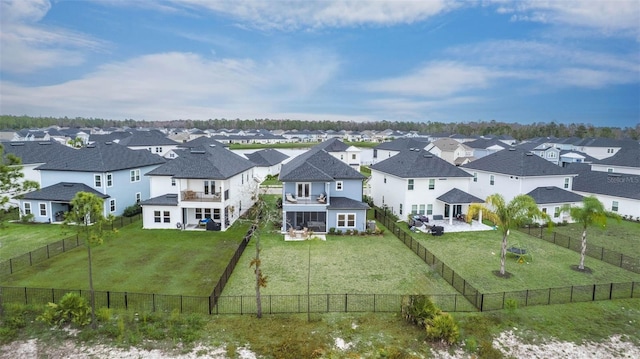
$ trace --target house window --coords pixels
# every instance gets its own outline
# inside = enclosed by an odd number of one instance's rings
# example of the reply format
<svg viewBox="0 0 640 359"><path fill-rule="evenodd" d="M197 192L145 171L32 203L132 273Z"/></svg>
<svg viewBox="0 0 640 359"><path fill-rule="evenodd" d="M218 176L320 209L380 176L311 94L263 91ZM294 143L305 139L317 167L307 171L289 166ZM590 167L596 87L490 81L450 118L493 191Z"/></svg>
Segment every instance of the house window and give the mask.
<svg viewBox="0 0 640 359"><path fill-rule="evenodd" d="M403 203L399 204L399 214L402 215L403 213L403 204L401 204Z"/></svg>
<svg viewBox="0 0 640 359"><path fill-rule="evenodd" d="M101 187L102 185L102 176L98 174L97 174L95 175L94 176L94 187Z"/></svg>
<svg viewBox="0 0 640 359"><path fill-rule="evenodd" d="M613 173L614 171L614 169L612 168L607 168L607 172L609 173Z"/></svg>
<svg viewBox="0 0 640 359"><path fill-rule="evenodd" d="M134 170L131 170L130 173L130 182L136 182L140 181L140 170L138 169Z"/></svg>
<svg viewBox="0 0 640 359"><path fill-rule="evenodd" d="M414 179L408 179L408 187L407 189L409 190L413 190L414 188Z"/></svg>
<svg viewBox="0 0 640 359"><path fill-rule="evenodd" d="M435 179L429 179L429 183L428 188L430 190L434 190L435 188Z"/></svg>
<svg viewBox="0 0 640 359"><path fill-rule="evenodd" d="M386 175L383 179L383 181L386 185L387 182Z"/></svg>
<svg viewBox="0 0 640 359"><path fill-rule="evenodd" d="M336 191L342 191L343 189L343 181L336 181Z"/></svg>
<svg viewBox="0 0 640 359"><path fill-rule="evenodd" d="M111 212L115 212L116 210L116 200L114 199L113 199L109 200L110 213Z"/></svg>
<svg viewBox="0 0 640 359"><path fill-rule="evenodd" d="M215 193L215 181L212 180L210 181L205 180L204 183L204 194L206 195Z"/></svg>
<svg viewBox="0 0 640 359"><path fill-rule="evenodd" d="M427 213L425 214L430 215L434 214L433 213L433 205L431 204L427 204Z"/></svg>
<svg viewBox="0 0 640 359"><path fill-rule="evenodd" d="M309 198L310 196L310 190L311 184L309 183L297 183L297 197L302 198Z"/></svg>
<svg viewBox="0 0 640 359"><path fill-rule="evenodd" d="M139 192L135 194L135 198L136 204L139 204L141 201L141 193Z"/></svg>
<svg viewBox="0 0 640 359"><path fill-rule="evenodd" d="M342 153L340 156L340 160L344 160L344 156Z"/></svg>
<svg viewBox="0 0 640 359"><path fill-rule="evenodd" d="M494 175L491 175L490 178L490 185L494 185L495 181Z"/></svg>
<svg viewBox="0 0 640 359"><path fill-rule="evenodd" d="M164 211L163 214L163 222L165 223L169 223L171 222L170 213L169 211Z"/></svg>
<svg viewBox="0 0 640 359"><path fill-rule="evenodd" d="M560 216L560 207L554 207L554 218L559 218Z"/></svg>
<svg viewBox="0 0 640 359"><path fill-rule="evenodd" d="M205 208L204 211L204 218L211 218L211 208Z"/></svg>
<svg viewBox="0 0 640 359"><path fill-rule="evenodd" d="M556 153L554 152L549 152L548 157L549 158L554 158L556 157Z"/></svg>
<svg viewBox="0 0 640 359"><path fill-rule="evenodd" d="M426 214L425 213L425 206L424 204L420 204L420 209L418 213L422 215Z"/></svg>
<svg viewBox="0 0 640 359"><path fill-rule="evenodd" d="M542 208L542 212L546 214L547 212L547 208L545 207L546 208Z"/></svg>
<svg viewBox="0 0 640 359"><path fill-rule="evenodd" d="M413 214L417 214L418 212L417 213L418 209L418 205L412 205L411 212Z"/></svg>
<svg viewBox="0 0 640 359"><path fill-rule="evenodd" d="M219 208L214 208L213 213L213 219L216 220L220 220L221 218L221 212Z"/></svg>
<svg viewBox="0 0 640 359"><path fill-rule="evenodd" d="M477 172L476 174L474 171L473 176L473 182L477 182L478 178Z"/></svg>
<svg viewBox="0 0 640 359"><path fill-rule="evenodd" d="M31 207L31 203L27 202L25 202L24 205L24 214L27 215L31 214L32 212Z"/></svg>
<svg viewBox="0 0 640 359"><path fill-rule="evenodd" d="M171 186L176 186L176 180L175 178L171 178Z"/></svg>
<svg viewBox="0 0 640 359"><path fill-rule="evenodd" d="M106 176L106 181L107 187L112 187L113 185L113 177L112 173L107 173Z"/></svg>
<svg viewBox="0 0 640 359"><path fill-rule="evenodd" d="M353 213L341 213L337 214L337 226L340 227L355 227L355 219L356 215Z"/></svg>
<svg viewBox="0 0 640 359"><path fill-rule="evenodd" d="M618 212L619 206L619 205L618 201L612 201L612 211L614 212Z"/></svg>
<svg viewBox="0 0 640 359"><path fill-rule="evenodd" d="M46 203L41 203L39 204L40 216L46 217L47 215L47 210Z"/></svg>
<svg viewBox="0 0 640 359"><path fill-rule="evenodd" d="M161 211L154 211L154 222L156 223L160 223L162 222L161 217Z"/></svg>
<svg viewBox="0 0 640 359"><path fill-rule="evenodd" d="M570 177L569 179L568 177L564 179L564 189L568 189L569 187L570 181Z"/></svg>
<svg viewBox="0 0 640 359"><path fill-rule="evenodd" d="M162 151L162 147L156 147L155 150L156 153L161 153Z"/></svg>
<svg viewBox="0 0 640 359"><path fill-rule="evenodd" d="M195 211L195 218L198 219L198 220L203 218L202 215L202 209L200 208L196 208Z"/></svg>
<svg viewBox="0 0 640 359"><path fill-rule="evenodd" d="M356 160L356 154L352 154L352 160Z"/></svg>

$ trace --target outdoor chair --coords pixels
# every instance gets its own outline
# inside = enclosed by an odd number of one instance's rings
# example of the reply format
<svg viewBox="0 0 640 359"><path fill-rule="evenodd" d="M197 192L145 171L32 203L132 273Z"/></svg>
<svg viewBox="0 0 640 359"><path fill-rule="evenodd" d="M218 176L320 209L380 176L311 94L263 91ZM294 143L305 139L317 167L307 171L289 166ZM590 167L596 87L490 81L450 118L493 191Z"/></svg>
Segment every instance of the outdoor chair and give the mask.
<svg viewBox="0 0 640 359"><path fill-rule="evenodd" d="M286 200L289 202L293 203L297 203L297 199L293 197L294 196L290 193L286 193Z"/></svg>

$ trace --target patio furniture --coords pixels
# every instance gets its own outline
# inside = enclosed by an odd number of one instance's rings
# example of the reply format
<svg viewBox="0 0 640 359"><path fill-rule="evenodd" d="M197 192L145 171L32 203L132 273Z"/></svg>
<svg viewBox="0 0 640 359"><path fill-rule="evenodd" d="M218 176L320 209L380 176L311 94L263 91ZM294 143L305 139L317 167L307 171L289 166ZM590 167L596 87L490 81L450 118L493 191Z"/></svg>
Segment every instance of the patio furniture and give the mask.
<svg viewBox="0 0 640 359"><path fill-rule="evenodd" d="M317 198L317 201L320 203L326 203L326 195L324 193L320 194Z"/></svg>
<svg viewBox="0 0 640 359"><path fill-rule="evenodd" d="M437 226L435 225L431 227L431 234L434 236L439 236L443 235L444 231L444 227L442 226Z"/></svg>
<svg viewBox="0 0 640 359"><path fill-rule="evenodd" d="M517 258L517 262L520 263L524 263L524 261L528 259L530 261L532 261L532 256L527 250L527 249L520 246L512 246L507 249L507 252L512 254Z"/></svg>
<svg viewBox="0 0 640 359"><path fill-rule="evenodd" d="M286 197L287 202L293 203L297 203L297 199L293 197L294 196L290 193L286 193L285 199Z"/></svg>
<svg viewBox="0 0 640 359"><path fill-rule="evenodd" d="M442 220L444 219L443 215L433 215L433 219L434 221L437 220Z"/></svg>

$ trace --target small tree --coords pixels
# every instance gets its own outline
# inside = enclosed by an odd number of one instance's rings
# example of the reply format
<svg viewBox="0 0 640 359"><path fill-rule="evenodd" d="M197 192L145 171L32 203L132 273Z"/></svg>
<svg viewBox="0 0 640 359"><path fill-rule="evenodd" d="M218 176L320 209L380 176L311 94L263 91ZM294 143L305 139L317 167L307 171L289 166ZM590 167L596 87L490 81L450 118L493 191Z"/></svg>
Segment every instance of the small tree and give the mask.
<svg viewBox="0 0 640 359"><path fill-rule="evenodd" d="M88 259L88 269L91 313L91 325L95 330L96 326L95 314L96 312L95 303L95 296L93 283L92 260L92 247L102 244L104 239L108 233L107 229L113 221L113 216L104 217L103 213L104 209L104 203L103 199L92 193L86 192L78 192L70 203L71 209L65 216L64 225L75 228L79 236L83 237L87 249Z"/></svg>
<svg viewBox="0 0 640 359"><path fill-rule="evenodd" d="M581 246L581 257L578 269L582 271L585 269L584 265L587 243L587 227L592 226L605 226L608 218L613 218L620 222L621 218L617 213L606 210L603 204L594 196L583 197L582 206L568 207L563 207L563 212L568 212L573 220L581 224L583 228Z"/></svg>
<svg viewBox="0 0 640 359"><path fill-rule="evenodd" d="M517 228L532 220L544 219L550 224L549 217L538 208L536 203L531 196L522 194L515 197L507 204L501 194L494 194L487 197L486 202L487 206L476 203L470 205L467 217L467 221L471 222L473 217L482 212L485 218L493 222L502 235L501 258L500 270L499 272L500 276L506 276L505 267L507 248L507 238L511 229Z"/></svg>

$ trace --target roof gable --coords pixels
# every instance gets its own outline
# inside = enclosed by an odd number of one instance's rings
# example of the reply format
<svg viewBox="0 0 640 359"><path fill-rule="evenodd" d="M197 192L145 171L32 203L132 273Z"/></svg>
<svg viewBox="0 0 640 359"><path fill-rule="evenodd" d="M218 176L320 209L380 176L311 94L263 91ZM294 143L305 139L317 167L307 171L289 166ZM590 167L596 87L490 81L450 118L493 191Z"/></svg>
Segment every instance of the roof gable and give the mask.
<svg viewBox="0 0 640 359"><path fill-rule="evenodd" d="M576 174L564 168L556 165L528 151L515 147L493 153L462 166L463 168L510 175L519 176L550 176Z"/></svg>
<svg viewBox="0 0 640 359"><path fill-rule="evenodd" d="M171 176L177 178L212 179L228 179L253 167L253 163L245 158L229 150L219 146L201 146L182 150L175 150L179 157L170 161L146 174L150 176Z"/></svg>
<svg viewBox="0 0 640 359"><path fill-rule="evenodd" d="M384 160L371 166L371 169L377 170L383 172L403 178L423 178L446 177L472 177L469 173L436 156L425 150L411 149L405 150L394 156Z"/></svg>
<svg viewBox="0 0 640 359"><path fill-rule="evenodd" d="M324 149L312 149L298 156L282 166L279 177L281 181L329 181L343 179L357 179L361 180L365 178L363 175L346 164L342 161L329 154Z"/></svg>

